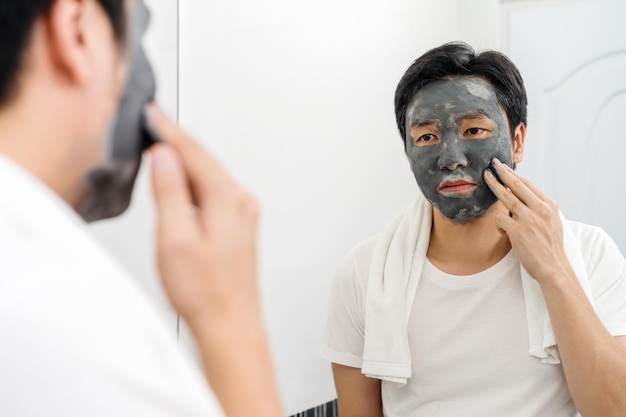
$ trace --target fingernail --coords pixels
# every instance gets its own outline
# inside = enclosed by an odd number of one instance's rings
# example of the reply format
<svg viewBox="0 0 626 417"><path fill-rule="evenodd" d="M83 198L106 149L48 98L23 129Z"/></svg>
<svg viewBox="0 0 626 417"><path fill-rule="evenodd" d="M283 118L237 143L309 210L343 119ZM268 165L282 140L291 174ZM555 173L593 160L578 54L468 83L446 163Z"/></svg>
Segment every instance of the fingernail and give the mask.
<svg viewBox="0 0 626 417"><path fill-rule="evenodd" d="M488 169L488 168L484 170L484 172L485 176L489 177L493 177L493 174L490 169Z"/></svg>
<svg viewBox="0 0 626 417"><path fill-rule="evenodd" d="M152 163L153 168L155 172L164 172L178 169L180 165L178 159L173 150L166 145L159 144L153 147L151 151Z"/></svg>
<svg viewBox="0 0 626 417"><path fill-rule="evenodd" d="M494 164L494 165L498 166L498 167L502 165L502 164L498 158L493 158L493 160L492 160Z"/></svg>

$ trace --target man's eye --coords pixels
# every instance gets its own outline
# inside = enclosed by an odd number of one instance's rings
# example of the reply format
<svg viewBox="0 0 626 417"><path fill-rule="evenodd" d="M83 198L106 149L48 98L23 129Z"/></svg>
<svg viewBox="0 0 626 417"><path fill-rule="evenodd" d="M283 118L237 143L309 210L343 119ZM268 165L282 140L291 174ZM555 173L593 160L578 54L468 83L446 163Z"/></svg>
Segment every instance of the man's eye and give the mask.
<svg viewBox="0 0 626 417"><path fill-rule="evenodd" d="M422 135L418 140L418 141L423 142L429 142L434 140L435 138L436 140L436 136L432 134L424 134L426 135Z"/></svg>
<svg viewBox="0 0 626 417"><path fill-rule="evenodd" d="M474 127L467 130L467 133L471 135L477 135L487 131L486 130L486 129L479 128L475 127Z"/></svg>
<svg viewBox="0 0 626 417"><path fill-rule="evenodd" d="M430 133L426 133L428 134L423 134L420 136L417 135L413 136L413 142L415 146L425 146L434 145L438 143L439 143L440 139L436 134Z"/></svg>

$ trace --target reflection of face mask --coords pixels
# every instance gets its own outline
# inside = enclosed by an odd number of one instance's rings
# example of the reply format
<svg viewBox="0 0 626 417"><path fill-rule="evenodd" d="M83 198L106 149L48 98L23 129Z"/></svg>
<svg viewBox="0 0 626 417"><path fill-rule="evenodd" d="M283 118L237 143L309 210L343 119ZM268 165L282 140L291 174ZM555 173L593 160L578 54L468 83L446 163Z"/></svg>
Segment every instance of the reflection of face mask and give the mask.
<svg viewBox="0 0 626 417"><path fill-rule="evenodd" d="M482 215L497 200L484 181L483 172L489 165L494 156L507 165L512 166L512 148L507 121L499 105L494 91L490 84L482 79L470 77L462 77L453 79L436 81L428 84L418 91L407 109L407 124L406 151L414 174L421 191L434 207L447 217L455 222L467 222ZM492 121L493 129L490 136L483 138L472 138L466 131L473 122L467 116L478 112L483 114ZM422 124L426 121L435 123L437 141L419 143L423 146L416 146L410 127ZM417 127L418 136L424 131ZM425 139L432 140L430 136Z"/></svg>
<svg viewBox="0 0 626 417"><path fill-rule="evenodd" d="M155 89L155 77L141 45L141 39L149 21L149 12L142 0L136 0L130 27L127 33L130 62L130 70L124 94L106 141L108 149L105 162L90 171L85 179L88 194L76 210L88 222L113 217L122 213L129 205L142 154L156 139L147 127L144 111L145 105L154 99Z"/></svg>

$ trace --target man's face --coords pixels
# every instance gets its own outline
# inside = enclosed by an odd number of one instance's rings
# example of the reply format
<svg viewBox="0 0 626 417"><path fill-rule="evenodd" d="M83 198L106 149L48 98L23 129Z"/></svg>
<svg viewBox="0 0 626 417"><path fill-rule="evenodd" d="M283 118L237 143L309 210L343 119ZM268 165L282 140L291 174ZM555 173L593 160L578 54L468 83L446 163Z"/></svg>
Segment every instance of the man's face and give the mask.
<svg viewBox="0 0 626 417"><path fill-rule="evenodd" d="M512 167L512 146L507 119L497 100L495 92L491 85L483 79L475 77L461 77L429 83L414 96L407 109L405 147L414 175L423 194L439 212L456 223L465 223L483 215L488 208L498 200L484 182L483 173L494 157Z"/></svg>

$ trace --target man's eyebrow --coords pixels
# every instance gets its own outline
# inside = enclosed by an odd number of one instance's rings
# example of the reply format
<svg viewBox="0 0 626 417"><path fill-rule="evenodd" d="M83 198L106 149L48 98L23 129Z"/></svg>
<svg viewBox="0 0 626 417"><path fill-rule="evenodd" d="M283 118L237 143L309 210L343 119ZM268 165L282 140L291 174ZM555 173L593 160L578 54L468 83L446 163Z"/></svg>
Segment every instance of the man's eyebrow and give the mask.
<svg viewBox="0 0 626 417"><path fill-rule="evenodd" d="M457 119L457 121L469 120L488 119L492 120L491 119L483 110L478 110L474 111L461 114Z"/></svg>
<svg viewBox="0 0 626 417"><path fill-rule="evenodd" d="M439 126L439 121L435 119L417 119L411 124L411 128L418 128L433 125L435 125Z"/></svg>

